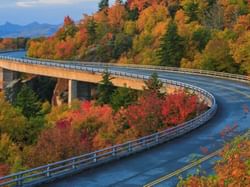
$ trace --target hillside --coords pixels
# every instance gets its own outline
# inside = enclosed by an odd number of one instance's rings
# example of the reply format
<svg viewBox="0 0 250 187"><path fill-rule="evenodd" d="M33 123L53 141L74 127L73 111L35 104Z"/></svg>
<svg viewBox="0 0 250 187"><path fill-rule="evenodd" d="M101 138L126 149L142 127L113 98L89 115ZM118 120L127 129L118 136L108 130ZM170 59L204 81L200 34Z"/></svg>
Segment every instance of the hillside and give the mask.
<svg viewBox="0 0 250 187"><path fill-rule="evenodd" d="M0 25L0 38L5 38L9 37L13 38L22 37L31 38L45 36L49 36L53 34L58 30L59 26L57 25L44 24L40 24L36 22L31 23L27 25L18 25L7 22L3 25Z"/></svg>
<svg viewBox="0 0 250 187"><path fill-rule="evenodd" d="M77 25L70 17L65 17L64 24L55 35L44 40L35 40L30 43L28 54L33 57L38 57L56 59L63 59L123 63L148 64L202 69L233 73L246 74L250 74L250 1L244 0L211 0L207 1L199 0L129 0L124 3L118 0L114 5L109 6L108 0L101 0L99 7L99 11L94 14L89 16L85 15Z"/></svg>

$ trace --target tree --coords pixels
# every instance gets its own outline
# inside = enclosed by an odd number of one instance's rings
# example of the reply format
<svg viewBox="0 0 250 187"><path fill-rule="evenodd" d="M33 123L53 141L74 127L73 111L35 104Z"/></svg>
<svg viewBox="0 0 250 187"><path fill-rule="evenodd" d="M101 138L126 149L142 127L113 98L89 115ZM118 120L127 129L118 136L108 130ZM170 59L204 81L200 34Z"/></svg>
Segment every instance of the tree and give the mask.
<svg viewBox="0 0 250 187"><path fill-rule="evenodd" d="M189 21L188 22L196 21L198 20L199 4L195 1L190 0L192 1L187 1L184 5L183 7L186 15L189 17Z"/></svg>
<svg viewBox="0 0 250 187"><path fill-rule="evenodd" d="M111 7L108 10L108 17L109 23L114 30L116 31L120 31L122 29L127 16L127 13L125 8L119 0L116 0L115 4Z"/></svg>
<svg viewBox="0 0 250 187"><path fill-rule="evenodd" d="M12 141L19 143L22 143L25 136L25 128L27 121L20 111L17 110L13 107L6 101L3 93L0 93L0 109L1 107L0 114L0 134L6 133L10 137Z"/></svg>
<svg viewBox="0 0 250 187"><path fill-rule="evenodd" d="M88 39L88 43L89 45L93 44L96 38L96 23L94 19L90 19L87 23L87 27Z"/></svg>
<svg viewBox="0 0 250 187"><path fill-rule="evenodd" d="M162 110L163 120L165 127L174 126L178 125L192 119L198 115L206 109L206 105L204 103L200 102L198 96L194 95L191 95L182 90L180 90L172 94L169 94L165 99L162 105Z"/></svg>
<svg viewBox="0 0 250 187"><path fill-rule="evenodd" d="M64 24L63 27L59 29L59 30L56 34L57 38L59 38L59 40L66 40L67 37L74 37L76 33L78 30L73 20L68 16L66 16L64 20Z"/></svg>
<svg viewBox="0 0 250 187"><path fill-rule="evenodd" d="M120 33L115 36L114 44L113 55L112 53L113 58L118 59L123 53L128 51L131 48L132 44L132 38L128 35L121 33Z"/></svg>
<svg viewBox="0 0 250 187"><path fill-rule="evenodd" d="M161 63L161 65L179 67L180 65L180 61L184 55L184 46L182 37L179 36L177 32L177 28L176 24L172 22L173 23L170 23L164 36L163 35L161 46L160 44L159 56Z"/></svg>
<svg viewBox="0 0 250 187"><path fill-rule="evenodd" d="M111 81L113 78L110 77L110 74L107 69L103 74L102 79L102 80L98 86L97 91L98 95L97 98L98 96L97 103L100 105L107 104L111 103L112 94L114 93L115 88L112 82Z"/></svg>
<svg viewBox="0 0 250 187"><path fill-rule="evenodd" d="M109 0L101 0L99 3L99 11L101 11L108 8L109 6Z"/></svg>
<svg viewBox="0 0 250 187"><path fill-rule="evenodd" d="M126 118L118 120L122 122L121 126L126 127L124 126L128 126L127 128L136 130L135 131L137 139L139 137L140 137L151 134L162 128L162 112L161 110L163 101L158 97L156 93L148 93L141 96L135 104L129 105L127 109L125 110L124 115L121 115L121 118Z"/></svg>
<svg viewBox="0 0 250 187"><path fill-rule="evenodd" d="M68 120L62 120L57 122L56 126L53 128L48 129L42 132L38 139L37 144L33 147L32 148L28 154L27 161L26 159L26 164L31 167L34 167L54 162L69 158L84 153L85 147L81 139L80 133L78 132L73 128L72 129L71 122Z"/></svg>
<svg viewBox="0 0 250 187"><path fill-rule="evenodd" d="M155 71L146 82L145 80L145 82L146 88L145 86L144 90L149 92L152 93L156 93L159 97L164 96L164 93L162 93L163 86L163 82L160 80L159 79L158 75Z"/></svg>
<svg viewBox="0 0 250 187"><path fill-rule="evenodd" d="M202 59L201 62L202 68L205 69L209 70L226 72L233 73L237 73L239 70L239 66L235 63L233 58L231 54L230 53L230 49L227 41L226 41L222 39L214 39L209 41L203 53Z"/></svg>
<svg viewBox="0 0 250 187"><path fill-rule="evenodd" d="M136 91L126 87L127 86L116 89L112 96L111 100L111 104L114 111L117 111L122 107L126 108L137 100L137 93Z"/></svg>
<svg viewBox="0 0 250 187"><path fill-rule="evenodd" d="M211 34L210 30L209 30L205 28L200 28L198 29L194 32L192 36L192 40L193 40L198 44L198 48L200 52L204 49L211 38Z"/></svg>
<svg viewBox="0 0 250 187"><path fill-rule="evenodd" d="M17 109L21 111L24 116L28 118L35 117L41 109L41 104L38 98L38 97L32 89L26 85L24 85L21 89L17 96L16 100L14 101L14 105Z"/></svg>

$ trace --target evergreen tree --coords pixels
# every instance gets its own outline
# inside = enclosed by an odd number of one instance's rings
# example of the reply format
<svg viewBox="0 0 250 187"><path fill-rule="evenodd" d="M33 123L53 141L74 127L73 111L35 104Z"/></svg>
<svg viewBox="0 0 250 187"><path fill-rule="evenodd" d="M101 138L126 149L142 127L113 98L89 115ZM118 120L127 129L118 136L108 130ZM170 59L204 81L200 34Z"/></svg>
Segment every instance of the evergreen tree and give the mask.
<svg viewBox="0 0 250 187"><path fill-rule="evenodd" d="M161 80L160 81L158 75L155 71L146 82L145 80L145 82L146 88L145 86L144 91L152 93L153 91L153 93L157 93L158 96L161 97L164 95L161 91L163 87L163 84Z"/></svg>
<svg viewBox="0 0 250 187"><path fill-rule="evenodd" d="M114 111L117 111L122 107L126 108L137 100L137 93L136 91L131 89L127 87L121 87L116 90L112 96L111 101L112 109L113 107Z"/></svg>
<svg viewBox="0 0 250 187"><path fill-rule="evenodd" d="M159 55L161 65L168 66L179 67L180 65L180 61L182 58L184 54L184 43L182 37L179 36L177 30L177 26L174 22L170 23L166 32L162 39L162 42L160 46Z"/></svg>
<svg viewBox="0 0 250 187"><path fill-rule="evenodd" d="M18 92L17 97L14 103L14 106L20 110L25 117L29 118L34 117L38 114L41 109L41 104L38 98L38 97L32 89L26 85L24 85L21 89L19 93Z"/></svg>
<svg viewBox="0 0 250 187"><path fill-rule="evenodd" d="M109 7L109 0L101 0L99 3L99 11L103 11L102 10Z"/></svg>
<svg viewBox="0 0 250 187"><path fill-rule="evenodd" d="M98 86L97 91L98 93L97 98L98 96L97 103L98 104L100 105L107 104L111 103L112 94L114 93L115 88L112 82L111 81L113 78L110 77L110 73L106 70L103 74L102 78L103 78L99 85Z"/></svg>
<svg viewBox="0 0 250 187"><path fill-rule="evenodd" d="M89 38L88 39L88 44L90 45L94 43L97 36L96 35L96 27L97 27L96 23L94 19L92 19L88 22L87 26L87 30Z"/></svg>

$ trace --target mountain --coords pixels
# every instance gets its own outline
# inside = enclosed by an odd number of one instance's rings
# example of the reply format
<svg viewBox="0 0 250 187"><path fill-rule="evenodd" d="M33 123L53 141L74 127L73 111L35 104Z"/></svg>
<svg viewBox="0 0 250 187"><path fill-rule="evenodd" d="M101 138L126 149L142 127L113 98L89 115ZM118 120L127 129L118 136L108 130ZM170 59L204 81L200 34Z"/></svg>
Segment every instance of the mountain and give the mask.
<svg viewBox="0 0 250 187"><path fill-rule="evenodd" d="M53 34L57 31L60 26L60 25L41 24L34 22L27 25L18 25L7 22L3 25L0 25L0 38L13 37L29 37L33 38L43 36L49 36Z"/></svg>

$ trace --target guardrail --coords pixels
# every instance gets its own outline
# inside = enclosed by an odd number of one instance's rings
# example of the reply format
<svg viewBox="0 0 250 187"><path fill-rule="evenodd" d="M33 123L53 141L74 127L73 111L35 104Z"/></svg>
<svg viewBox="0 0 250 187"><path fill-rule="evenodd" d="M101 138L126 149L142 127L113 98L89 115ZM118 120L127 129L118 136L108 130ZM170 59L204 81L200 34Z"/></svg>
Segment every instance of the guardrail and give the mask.
<svg viewBox="0 0 250 187"><path fill-rule="evenodd" d="M72 61L54 60L46 59L39 59L40 60L38 61L57 62L66 64L73 63L79 65L84 65L106 67L121 67L125 68L142 69L158 70L163 71L175 72L182 73L191 74L195 74L199 75L216 77L220 78L224 78L250 83L250 76L221 72L205 70L197 69L181 68L173 67L161 66L149 65L129 64L118 64L114 63L96 62L92 62ZM35 60L39 60L38 59L27 57L27 59Z"/></svg>
<svg viewBox="0 0 250 187"><path fill-rule="evenodd" d="M17 52L21 51L25 51L25 49L11 49L7 50L0 50L0 54L3 53Z"/></svg>
<svg viewBox="0 0 250 187"><path fill-rule="evenodd" d="M25 57L25 59L37 61L53 63L58 63L72 65L72 64L79 65L89 66L110 67L121 67L125 68L142 69L155 70L162 71L175 72L189 74L195 74L205 76L215 77L220 78L224 78L239 81L245 82L250 84L250 76L221 72L205 70L197 69L181 68L173 67L161 66L149 65L129 64L118 64L114 63L96 62L92 62L72 61L59 60L43 59L38 59L29 57ZM23 49L19 49L21 50L16 50L19 51L26 51ZM2 56L0 56L0 59L2 59ZM14 52L12 51L6 51L9 52ZM11 58L13 57L8 57Z"/></svg>
<svg viewBox="0 0 250 187"><path fill-rule="evenodd" d="M201 88L177 81L161 79L165 84L169 84L184 88L190 89L199 94L203 95L211 104L211 108L199 116L187 122L161 132L154 133L154 134L121 144L112 146L107 148L90 153L68 159L32 169L26 171L20 172L6 176L0 178L0 186L10 185L21 186L39 184L70 174L95 166L130 155L157 145L180 136L197 128L212 118L215 113L216 113L217 107L216 101L213 95ZM102 73L106 70L100 68L88 67L77 64L70 64L55 62L42 61L26 59L22 59L3 56L0 56L0 59L14 61L20 63L32 64L49 66L61 68L72 69L96 73ZM123 76L145 80L149 78L149 76L147 76L117 71L109 71L112 75L119 76Z"/></svg>

